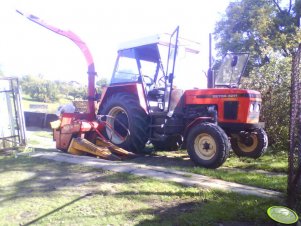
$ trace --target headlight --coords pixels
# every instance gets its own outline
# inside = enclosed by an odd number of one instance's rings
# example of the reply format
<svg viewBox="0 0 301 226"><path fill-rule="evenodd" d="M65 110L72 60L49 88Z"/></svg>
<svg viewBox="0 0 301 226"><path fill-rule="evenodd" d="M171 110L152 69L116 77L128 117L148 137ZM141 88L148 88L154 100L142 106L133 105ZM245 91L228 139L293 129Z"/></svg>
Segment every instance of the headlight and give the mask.
<svg viewBox="0 0 301 226"><path fill-rule="evenodd" d="M255 104L253 103L250 105L249 112L253 112L255 108Z"/></svg>
<svg viewBox="0 0 301 226"><path fill-rule="evenodd" d="M252 112L250 113L255 112L260 112L261 105L260 104L255 102L256 103L253 103L250 105L249 112Z"/></svg>

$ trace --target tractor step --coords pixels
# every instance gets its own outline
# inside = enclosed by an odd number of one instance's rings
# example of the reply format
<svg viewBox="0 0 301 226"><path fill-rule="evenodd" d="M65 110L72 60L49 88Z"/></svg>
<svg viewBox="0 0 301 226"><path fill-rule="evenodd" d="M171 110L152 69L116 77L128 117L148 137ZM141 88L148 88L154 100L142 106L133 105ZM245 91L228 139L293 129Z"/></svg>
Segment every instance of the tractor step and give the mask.
<svg viewBox="0 0 301 226"><path fill-rule="evenodd" d="M121 160L128 158L132 158L136 156L134 153L128 152L127 151L99 138L97 138L96 144L93 143L83 138L77 137L79 138L73 138L68 149L68 152L72 154L79 155L83 155L87 153L97 156L104 159L116 161Z"/></svg>

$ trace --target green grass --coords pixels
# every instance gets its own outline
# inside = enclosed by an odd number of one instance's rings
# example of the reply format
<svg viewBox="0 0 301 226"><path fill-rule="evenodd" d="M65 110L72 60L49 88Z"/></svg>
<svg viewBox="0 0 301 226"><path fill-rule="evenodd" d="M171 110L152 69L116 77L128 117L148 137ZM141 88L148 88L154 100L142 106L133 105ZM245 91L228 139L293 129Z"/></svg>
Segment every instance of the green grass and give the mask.
<svg viewBox="0 0 301 226"><path fill-rule="evenodd" d="M48 138L52 139L53 137L52 131L50 130L43 130L41 131L37 131L34 133L34 137L35 136L43 138Z"/></svg>
<svg viewBox="0 0 301 226"><path fill-rule="evenodd" d="M0 225L137 225L217 225L221 223L242 223L247 222L257 225L267 225L271 223L266 214L267 207L283 204L278 201L261 198L211 190L206 190L195 187L187 187L174 183L164 182L144 177L140 177L128 174L114 173L82 166L22 156L17 158L0 156Z"/></svg>
<svg viewBox="0 0 301 226"><path fill-rule="evenodd" d="M164 166L188 172L204 175L219 179L225 180L226 181L235 182L243 184L282 192L286 192L287 188L287 155L283 153L274 154L273 152L269 151L263 156L258 159L243 158L239 158L232 153L223 166L217 169L207 169L200 167L193 166L192 164L183 164L183 162L188 161L189 157L186 150L182 150L175 152L159 152L155 153L156 156L163 157L169 159L173 159L173 164ZM260 172L265 171L267 172Z"/></svg>
<svg viewBox="0 0 301 226"><path fill-rule="evenodd" d="M130 160L133 162L150 165L167 167L183 171L204 175L223 180L272 190L283 192L285 193L287 189L287 155L283 153L274 154L272 151L268 151L265 155L258 159L243 158L239 158L232 153L223 166L217 169L212 170L194 166L188 156L186 150L181 150L176 152L156 152L151 160L144 158ZM30 145L37 147L41 141L39 138L47 138L52 139L52 131L36 131L33 136L30 137L29 142ZM260 170L268 172L260 172ZM42 149L43 145L41 145Z"/></svg>
<svg viewBox="0 0 301 226"><path fill-rule="evenodd" d="M263 188L271 190L274 190L282 192L286 192L287 188L287 175L268 175L256 172L235 171L235 169L233 170L218 169L214 170L206 169L198 167L195 167L187 171L198 174L206 175L214 178L221 179L226 181L235 182L247 185Z"/></svg>
<svg viewBox="0 0 301 226"><path fill-rule="evenodd" d="M281 151L283 152L280 151L276 153L269 149L268 150L264 155L257 159L246 158L240 157L242 158L239 158L233 154L227 160L224 166L228 167L232 167L241 169L254 170L263 170L271 172L282 173L287 173L288 165L288 159L287 152Z"/></svg>
<svg viewBox="0 0 301 226"><path fill-rule="evenodd" d="M248 158L242 157L238 157L233 153L231 152L229 157L226 161L221 167L226 167L247 170L262 170L270 172L281 173L287 173L288 161L287 153L283 151L276 153L269 149L264 155L257 159ZM158 156L165 156L179 160L183 160L189 158L186 150L180 150L173 152L156 152L155 155Z"/></svg>
<svg viewBox="0 0 301 226"><path fill-rule="evenodd" d="M186 150L182 150L175 152L156 152L153 156L150 156L151 161L147 158L129 160L133 162L150 165L167 167L183 171L204 175L223 180L272 190L283 192L285 193L287 189L287 155L283 153L274 154L270 149L265 155L258 159L243 158L239 158L232 153L223 166L217 169L212 170L194 166L188 156ZM41 141L39 138L47 138L52 139L52 131L36 131L33 136L30 137L29 141L30 145L37 147ZM46 144L41 144L42 149ZM267 173L258 171L260 170L266 171Z"/></svg>

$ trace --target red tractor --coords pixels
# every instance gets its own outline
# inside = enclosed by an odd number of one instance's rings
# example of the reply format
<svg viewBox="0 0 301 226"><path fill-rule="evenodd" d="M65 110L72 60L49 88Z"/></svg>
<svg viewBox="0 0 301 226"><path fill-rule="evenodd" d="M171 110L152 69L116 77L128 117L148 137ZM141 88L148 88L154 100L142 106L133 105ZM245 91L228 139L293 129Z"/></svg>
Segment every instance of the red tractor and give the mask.
<svg viewBox="0 0 301 226"><path fill-rule="evenodd" d="M170 36L155 36L124 44L119 48L117 59L111 80L110 85L104 89L99 104L98 115L95 114L95 72L93 58L87 46L77 35L70 31L65 31L48 24L36 16L16 11L32 21L60 35L67 37L79 47L86 59L88 66L88 111L82 113L78 112L62 114L58 124L54 127L54 138L57 148L75 154L89 153L109 159L121 159L125 156L134 156L123 149L137 153L142 153L146 151L145 146L149 142L158 150L174 150L182 147L187 148L190 159L198 165L208 168L216 168L225 163L232 145L233 151L239 156L258 158L265 152L268 143L266 134L259 122L259 118L261 103L261 97L258 91L238 89L238 85L248 59L248 54L242 53L237 54L229 53L224 59L215 79L213 79L212 73L208 73L208 89L198 89L182 90L174 86L174 79L177 75L176 64L177 55L187 56L193 54L197 54L198 50L194 47L194 43L178 37L179 27Z"/></svg>
<svg viewBox="0 0 301 226"><path fill-rule="evenodd" d="M133 42L126 43L119 48L116 62L110 84L104 91L101 98L98 114L108 125L104 131L104 135L113 143L127 150L137 153L146 151L145 146L149 141L158 150L174 150L180 147L186 147L191 160L200 166L208 168L217 168L225 162L231 148L239 156L258 158L265 152L268 142L267 136L259 121L259 117L261 105L261 96L259 92L251 90L237 89L238 85L248 59L248 54L244 53L235 54L231 53L226 55L216 76L213 88L201 89L182 90L175 87L173 82L176 75L176 61L177 55L181 50L184 54L197 54L198 50L193 47L193 43L186 40L178 39L178 27L167 40L159 36L151 37Z"/></svg>

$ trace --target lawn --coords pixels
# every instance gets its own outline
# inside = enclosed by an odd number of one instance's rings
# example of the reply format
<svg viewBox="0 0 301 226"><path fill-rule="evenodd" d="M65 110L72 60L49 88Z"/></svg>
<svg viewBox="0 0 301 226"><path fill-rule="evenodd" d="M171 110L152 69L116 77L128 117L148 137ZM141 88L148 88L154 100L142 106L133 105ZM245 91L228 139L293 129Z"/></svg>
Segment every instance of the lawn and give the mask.
<svg viewBox="0 0 301 226"><path fill-rule="evenodd" d="M239 158L232 153L223 166L214 170L195 166L190 160L186 150L180 150L173 152L156 152L150 155L133 159L128 161L153 166L162 166L174 169L208 176L219 179L263 188L283 192L285 193L287 189L287 154L282 152L275 154L269 149L266 154L259 159ZM34 131L34 138L29 140L33 146L38 146L39 141L41 142L40 137L44 139L45 144L48 144L45 139L52 139L52 135L51 131Z"/></svg>
<svg viewBox="0 0 301 226"><path fill-rule="evenodd" d="M24 156L0 156L0 225L222 225L271 225L270 221L266 214L267 208L273 205L284 204L277 201L251 196L247 196L211 190L206 190L196 187L187 187L174 183L160 181L144 177L140 177L127 174L115 173L83 166L63 163Z"/></svg>
<svg viewBox="0 0 301 226"><path fill-rule="evenodd" d="M285 153L274 154L273 152L269 151L259 159L239 158L232 153L222 167L213 170L195 166L193 164L190 160L186 150L180 150L175 152L157 152L146 158L141 158L130 160L133 162L141 163L156 166L163 166L175 169L198 174L206 175L215 178L233 182L274 190L282 192L286 192L287 186L287 158Z"/></svg>
<svg viewBox="0 0 301 226"><path fill-rule="evenodd" d="M164 182L149 178L100 170L95 168L35 158L25 155L4 155L0 154L0 225L192 225L233 226L274 225L265 213L269 206L276 205L285 205L283 200L274 200L250 196L239 195L234 193L203 189L198 187L189 187L170 182ZM185 149L175 152L156 152L149 156L140 157L130 161L155 166L162 166L210 176L240 183L258 186L285 192L287 164L285 153L275 155L269 150L265 156L256 160L231 156L221 168L215 170L211 170L195 167L189 159ZM30 130L29 146L42 151L52 151L51 141L52 137L51 131L40 131Z"/></svg>

